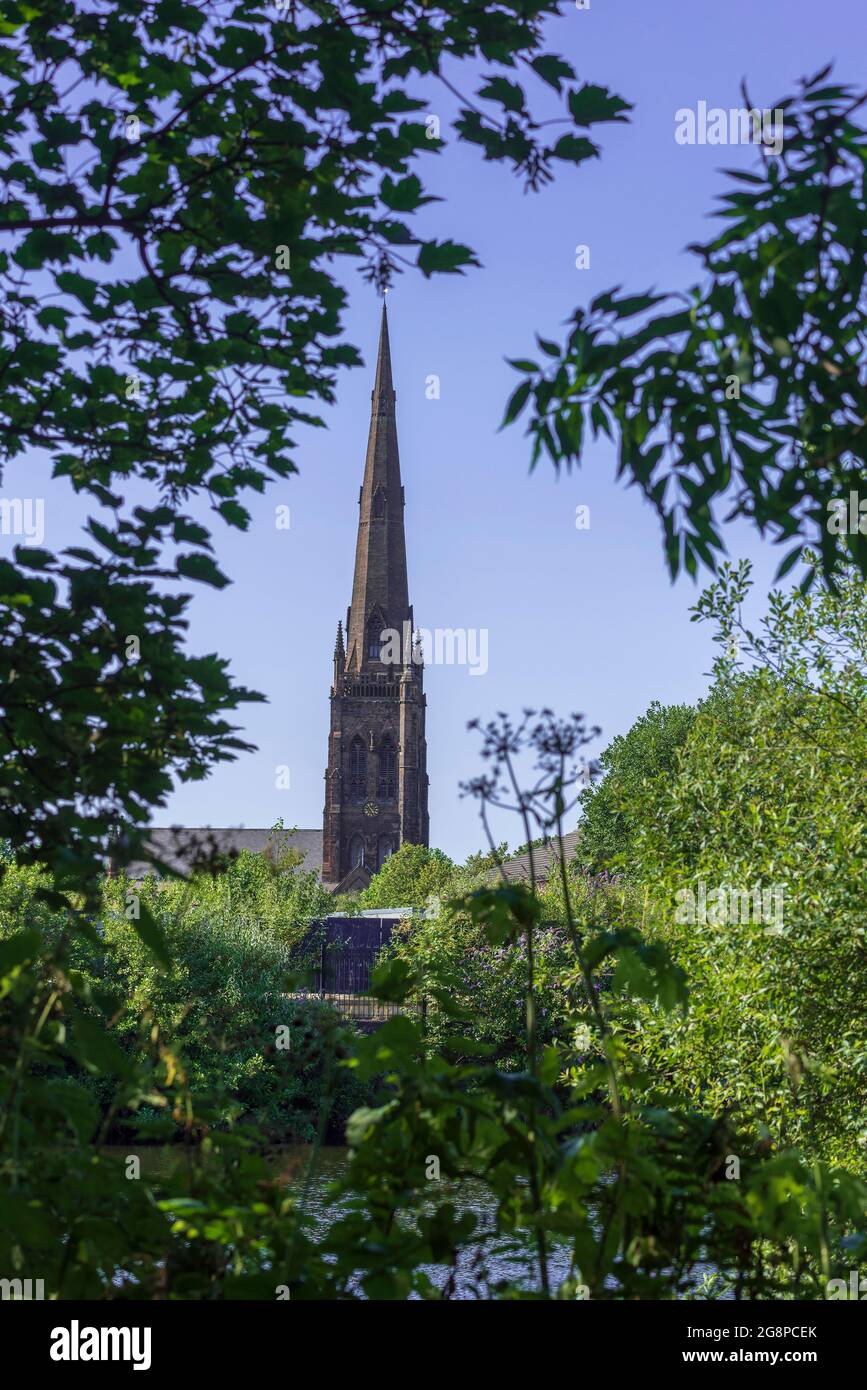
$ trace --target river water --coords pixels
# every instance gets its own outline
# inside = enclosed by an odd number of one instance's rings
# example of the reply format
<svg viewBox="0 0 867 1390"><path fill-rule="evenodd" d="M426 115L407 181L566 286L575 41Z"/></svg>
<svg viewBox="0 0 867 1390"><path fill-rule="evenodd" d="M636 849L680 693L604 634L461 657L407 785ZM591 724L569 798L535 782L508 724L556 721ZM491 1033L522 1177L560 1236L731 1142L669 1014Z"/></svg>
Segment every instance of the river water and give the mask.
<svg viewBox="0 0 867 1390"><path fill-rule="evenodd" d="M502 1281L523 1291L539 1290L540 1282L535 1246L529 1237L504 1237L496 1232L496 1202L482 1183L465 1180L458 1185L442 1183L439 1201L450 1201L459 1212L471 1211L476 1217L477 1231L489 1233L479 1248L461 1252L448 1296L463 1300L491 1298L493 1287ZM304 1206L315 1227L323 1231L340 1215L340 1206L329 1194L330 1186L345 1175L348 1164L348 1149L336 1146L320 1147L308 1186ZM274 1168L290 1189L307 1183L314 1151L310 1144L281 1147L270 1155ZM134 1153L141 1159L141 1171L155 1177L168 1172L183 1159L183 1149L175 1146L147 1146L140 1149L112 1147L106 1151L125 1158ZM547 1264L550 1290L555 1291L570 1274L571 1246L549 1239ZM422 1265L433 1286L443 1289L451 1272L447 1266ZM689 1285L695 1290L714 1273L714 1266L702 1263L693 1268ZM733 1297L730 1291L711 1295L725 1299Z"/></svg>
<svg viewBox="0 0 867 1390"><path fill-rule="evenodd" d="M480 1277L481 1264L475 1252L461 1252L451 1293L452 1297L463 1300L490 1297L491 1286L502 1280L526 1290L539 1288L539 1273L531 1238L506 1238L495 1233L496 1204L483 1184L465 1180L458 1186L442 1184L441 1200L451 1201L459 1212L471 1211L476 1217L478 1230L491 1233L483 1244L484 1277ZM319 1149L304 1205L315 1226L323 1230L339 1215L340 1207L329 1198L329 1186L345 1174L348 1163L348 1149L327 1145ZM125 1159L134 1153L141 1159L141 1172L155 1177L168 1173L183 1158L183 1150L172 1146L147 1146L140 1149L112 1146L107 1151ZM310 1145L281 1146L272 1156L274 1166L289 1187L302 1186L306 1181L314 1151ZM554 1290L569 1273L570 1253L568 1246L555 1244L548 1253L549 1286ZM435 1287L443 1288L451 1271L445 1266L423 1266Z"/></svg>

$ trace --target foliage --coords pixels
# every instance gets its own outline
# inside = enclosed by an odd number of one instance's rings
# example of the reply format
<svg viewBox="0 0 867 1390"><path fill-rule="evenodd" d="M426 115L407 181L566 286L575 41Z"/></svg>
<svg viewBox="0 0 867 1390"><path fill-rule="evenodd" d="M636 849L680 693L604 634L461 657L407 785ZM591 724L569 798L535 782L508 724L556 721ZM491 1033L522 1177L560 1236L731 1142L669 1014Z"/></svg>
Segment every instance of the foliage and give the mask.
<svg viewBox="0 0 867 1390"><path fill-rule="evenodd" d="M111 830L116 864L141 860L152 807L163 805L174 779L192 780L248 747L230 721L239 704L259 696L232 682L224 660L185 651L189 584L226 585L200 504L210 507L218 524L247 529L246 497L295 472L295 427L322 424L316 406L333 400L336 371L361 359L340 333L346 296L333 271L337 259L357 263L379 289L409 264L428 277L477 264L471 249L452 239L425 239L413 229L413 215L431 201L415 166L445 147L426 121L428 80L456 91L454 67L484 67L476 96L460 94L453 134L514 171L532 188L599 153L588 128L623 116L627 103L577 79L570 65L544 48L541 29L556 0L464 0L458 7L402 3L359 8L342 0L312 0L267 11L241 3L121 0L108 6L49 0L37 7L6 0L0 25L0 271L5 295L0 332L0 468L40 449L51 458L55 475L96 506L82 543L57 555L37 542L0 563L0 752L5 782L0 828L23 858L48 866L59 888L96 890ZM553 97L561 115L538 122L533 102Z"/></svg>
<svg viewBox="0 0 867 1390"><path fill-rule="evenodd" d="M359 907L363 909L398 907L428 907L431 902L447 892L455 874L455 866L443 851L424 846L406 843L388 858L358 899Z"/></svg>
<svg viewBox="0 0 867 1390"><path fill-rule="evenodd" d="M780 565L779 577L793 567L808 540L818 551L821 568L830 577L852 560L867 574L867 533L829 526L829 506L865 482L864 345L867 338L865 173L865 129L855 122L867 97L844 84L826 86L827 67L773 107L781 112L783 142L779 155L762 146L755 171L729 170L730 188L722 197L725 229L709 242L689 248L701 259L706 278L684 294L622 294L619 287L596 296L587 310L576 309L565 346L538 339L549 364L518 360L511 364L525 375L506 408L505 423L515 420L532 399L533 465L543 453L556 465L580 464L592 439L603 433L618 444L618 474L639 485L661 517L670 572L712 567L724 548L719 529L719 507L734 500L729 516L745 516L778 543L796 541ZM641 315L639 327L629 330L628 320Z"/></svg>
<svg viewBox="0 0 867 1390"><path fill-rule="evenodd" d="M101 511L88 519L85 544L61 552L22 546L0 564L0 1264L7 1275L38 1269L53 1297L180 1298L272 1297L284 1279L296 1298L448 1296L459 1260L470 1257L481 1286L490 1238L459 1208L460 1185L482 1181L496 1208L495 1240L530 1233L536 1278L494 1290L501 1296L677 1296L711 1263L744 1296L822 1296L826 1281L864 1257L865 1185L847 1173L774 1149L743 1103L737 1130L709 1066L699 1111L683 1104L677 1031L654 1033L651 1022L678 1019L688 1002L683 968L660 937L613 915L617 893L575 895L565 867L557 891L562 932L553 962L563 998L553 1023L546 1016L545 903L527 885L468 886L453 908L480 961L482 934L492 951L505 948L504 989L521 990L523 1063L514 1009L504 1067L479 1036L457 1046L453 1025L467 1021L431 927L431 959L389 961L380 975L382 996L400 999L424 982L446 1056L427 1048L409 1017L390 1019L376 1034L353 1039L328 1010L309 1010L282 996L301 906L317 908L319 889L305 876L276 880L265 864L243 857L211 883L104 885L105 860L121 868L143 856L144 829L175 779L199 778L246 747L229 719L244 700L259 698L231 680L219 656L185 650L189 596L178 585L227 583L200 512L207 503L221 522L243 530L247 497L295 471L293 427L319 423L315 402L331 402L337 368L359 361L342 337L343 292L330 270L338 256L355 260L381 289L408 258L422 274L453 273L474 263L473 252L452 240L423 240L411 215L430 201L414 166L443 147L418 118L429 103L412 88L463 62L487 67L474 98L462 97L454 132L533 186L598 153L585 131L622 118L627 105L542 48L541 26L557 5L513 0L359 10L338 0L288 6L276 18L240 4L4 2L0 19L0 456L7 465L43 449L56 477ZM568 458L580 453L576 418L621 431L621 466L649 492L667 526L669 564L693 570L715 545L710 504L736 478L738 507L760 525L799 535L804 516L815 523L822 487L843 490L858 464L862 426L852 402L856 336L862 331L860 137L847 91L810 88L786 111L791 137L730 236L704 249L712 280L684 313L648 325L614 348L579 318L553 381L534 384L540 414L572 391L556 438ZM863 792L849 766L834 767L814 808L785 803L774 731L806 738L797 767L819 785L818 744L832 706L831 747L842 762L846 704L863 714L862 690L847 658L818 672L819 694L803 685L798 657L775 639L781 669L740 689L760 689L767 717L766 765L732 755L728 764L754 832L750 865L800 866L804 929L796 939L820 988L800 1016L809 1045L822 1020L822 988L839 1014L862 951L852 873L827 866L863 862ZM574 763L589 735L580 720L497 720L484 731L491 772L469 784L484 810L513 803L529 845L540 833L562 836ZM807 1079L802 1131L820 1149L831 1142L833 1117L846 1114L838 1150L848 1155L855 1133L837 1091L839 1061L863 1067L859 1022L821 1065L794 1039L790 1055ZM354 1153L328 1233L317 1232L305 1207L320 1142L359 1084L368 1098L348 1123ZM112 1128L138 1116L148 1137L183 1135L184 1162L139 1182L103 1149ZM261 1150L273 1130L316 1124L307 1178L287 1192ZM683 445L673 467L684 497L668 503L654 475L657 426ZM692 869L698 840L692 820L670 818L673 854ZM547 85L565 114L537 121L520 77ZM600 323L618 323L650 302L602 296L590 309ZM745 362L755 389L719 400L721 374ZM436 1157L458 1197L431 1202L427 1158ZM529 745L538 779L524 792L512 774L514 754ZM827 913L828 976L821 974L825 941L806 930L807 911ZM723 790L696 736L697 766L723 809ZM779 1006L789 1005L799 960L783 961ZM643 352L660 332L681 334L678 350ZM750 790L770 795L768 842ZM438 1262L453 1272L434 1290L424 1265ZM796 610L810 644L820 610ZM272 1033L288 1025L289 1058L272 1049ZM670 509L684 499L690 530L678 532ZM739 1180L721 1176L721 1158L740 1156ZM819 538L826 570L843 543ZM713 599L721 623L731 625L737 608ZM652 1046L663 1048L668 1069L647 1067ZM566 1274L552 1274L557 1250L567 1248ZM638 837L648 867L661 847ZM546 420L538 441L557 452Z"/></svg>
<svg viewBox="0 0 867 1390"><path fill-rule="evenodd" d="M716 694L699 709L683 746L674 776L648 781L634 804L633 872L641 891L638 909L653 939L665 945L690 978L693 1004L688 1016L674 1024L649 1010L642 1015L638 1043L652 1070L662 1069L680 1095L717 1113L735 1111L758 1119L777 1142L799 1143L806 1150L863 1171L867 1090L867 999L865 995L863 875L867 840L864 782L867 645L867 589L852 572L841 577L839 594L772 594L761 633L747 631L739 614L752 582L747 565L726 568L697 605L696 617L715 621L721 654L716 667ZM704 914L697 905L702 883L709 903Z"/></svg>
<svg viewBox="0 0 867 1390"><path fill-rule="evenodd" d="M476 855L451 879L451 900L432 915L406 921L395 930L394 954L408 965L427 1004L424 1033L425 1053L470 1062L481 1054L505 1073L522 1071L526 1058L526 1014L527 942L522 938L492 942L473 910L475 895L498 883L497 865L508 862L505 845L499 845L488 855ZM564 978L571 972L573 959L565 924L567 916L561 878L555 874L540 891L541 921L534 943L534 969L538 1001L535 1014L540 1046L570 1041L587 1034ZM566 881L573 909L591 914L598 925L613 926L619 920L622 892L599 877L592 879L569 868ZM449 1008L441 1008L437 1001L448 991ZM592 1040L586 1039L587 1052L592 1050Z"/></svg>
<svg viewBox="0 0 867 1390"><path fill-rule="evenodd" d="M430 919L408 922L399 936L396 954L409 965L427 1002L424 1044L427 1055L439 1054L468 1062L482 1054L506 1073L523 1070L525 1059L525 989L527 966L526 942L518 941L491 945L482 927L469 911L452 909ZM562 986L562 972L569 958L562 929L552 926L538 934L535 966L540 1000L537 1023L542 1046L563 1036L569 1024L569 1000ZM449 1009L440 1008L436 1000L448 989Z"/></svg>
<svg viewBox="0 0 867 1390"><path fill-rule="evenodd" d="M207 915L250 919L269 929L290 945L300 938L306 920L325 914L331 906L332 896L322 885L317 872L299 869L300 852L293 850L291 832L283 833L279 824L274 830L269 853L239 852L216 874L197 874L193 881L160 881L157 899L170 911L182 905L185 912L190 912L192 903L204 920Z"/></svg>
<svg viewBox="0 0 867 1390"><path fill-rule="evenodd" d="M640 1106L624 1090L622 1115L585 1097L585 1089L600 1083L592 1072L563 1108L552 1085L568 1055L553 1048L544 1054L541 1074L506 1075L483 1063L471 1066L421 1057L418 1029L406 1020L393 1020L358 1046L361 1071L388 1066L397 1094L386 1106L357 1113L349 1126L354 1155L342 1194L349 1211L329 1229L324 1246L334 1258L341 1292L362 1274L364 1291L372 1298L441 1297L425 1267L437 1262L453 1272L444 1289L448 1297L458 1266L468 1270L479 1296L617 1299L689 1296L710 1260L722 1284L743 1298L824 1298L827 1278L845 1277L864 1252L863 1226L867 1187L852 1176L805 1163L793 1152L768 1158L755 1138L699 1114ZM523 1234L534 1235L537 1255L526 1283L497 1281L488 1265L492 1250L526 1253ZM469 1176L491 1196L497 1210L493 1229L478 1229L473 1214L461 1208L461 1189ZM741 1180L726 1181L726 1158L739 1154ZM436 1178L430 1179L431 1155L439 1160Z"/></svg>
<svg viewBox="0 0 867 1390"><path fill-rule="evenodd" d="M564 877L565 927L572 949L571 969L560 969L560 985L581 1007L596 1057L576 1059L574 1043L541 1048L533 1011L539 984L534 964L544 906L525 885L479 889L453 904L483 931L491 948L523 940L526 947L525 1067L515 1074L498 1070L478 1047L482 1061L425 1054L421 1031L407 1018L393 1019L359 1045L350 1063L364 1075L386 1067L395 1093L384 1105L354 1114L348 1130L354 1153L343 1189L343 1213L324 1238L342 1292L360 1277L370 1298L448 1297L461 1267L481 1296L608 1299L698 1296L711 1263L717 1287L744 1298L824 1298L829 1278L842 1277L866 1254L867 1186L856 1178L790 1152L772 1152L761 1130L667 1102L661 1072L649 1075L629 1044L636 1008L643 1000L668 1019L686 1008L685 976L663 948L629 927L603 930L576 909ZM517 728L503 718L486 727L484 745L496 768L474 784L481 799L493 801L504 783L516 788L514 759L527 742L537 751L540 777L534 788L515 792L519 805L550 822L567 798L554 766L575 758L585 736L582 724L528 716ZM522 1234L533 1242L534 1274L525 1284L497 1281L488 1264L492 1247L527 1256ZM493 1230L481 1230L461 1202L462 1184L470 1179L483 1186L497 1210ZM389 985L415 989L420 980L396 960ZM436 1000L444 1013L460 1023L467 1015L449 990ZM451 1270L443 1291L433 1284L425 1267L435 1261ZM607 972L608 988L596 988L599 970ZM544 811L538 784L547 788L549 808Z"/></svg>
<svg viewBox="0 0 867 1390"><path fill-rule="evenodd" d="M274 1297L279 1282L295 1299L449 1297L460 1269L481 1294L496 1297L698 1297L711 1265L719 1287L742 1297L820 1297L867 1254L867 1187L856 1177L775 1147L750 1120L673 1104L664 1077L631 1046L641 1009L675 1021L688 1005L684 973L661 944L616 917L617 890L573 895L568 872L560 881L564 919L556 977L572 1029L550 1044L539 1006L547 989L543 918L552 905L523 884L472 888L450 907L492 952L510 947L513 982L523 970L523 1064L498 1068L483 1041L456 1037L470 1013L436 954L391 960L380 973L378 991L398 1000L424 984L445 1027L441 1052L426 1046L420 1027L403 1015L366 1037L351 1039L327 1020L318 1046L332 1058L319 1119L320 1139L341 1073L379 1092L349 1117L350 1165L326 1229L317 1228L305 1206L310 1174L287 1190L253 1150L262 1134L218 1130L206 1096L196 1094L197 1039L208 1029L198 1001L215 996L219 973L234 951L217 929L216 944L182 944L183 930L163 921L164 940L187 961L177 988L162 979L120 917L126 886L115 883L117 913L100 938L128 1007L64 958L64 916L36 897L30 869L6 876L6 912L31 902L40 931L13 931L0 945L4 1008L0 1149L3 1178L0 1253L9 1270L37 1267L60 1296L201 1298ZM188 1137L184 1161L150 1181L130 1183L119 1161L88 1147L99 1110L77 1074L87 1071L116 1087L108 1115L149 1105L170 1115ZM519 803L550 822L569 801L556 769L573 762L585 736L583 725L529 717L520 725L492 723L484 736L498 771L528 739L537 754L541 775ZM229 976L244 1027L271 1024L239 985L240 966ZM486 1192L494 1226L482 1230L461 1196L467 1183ZM489 1261L504 1250L529 1269L521 1279L498 1281ZM191 1066L171 1035L186 1026L176 1011L186 997L198 1012L186 1040ZM262 970L254 995L265 995L273 953L251 934ZM495 797L503 779L489 772L475 783L479 796ZM123 970L142 980L137 1007ZM233 1039L238 1024L219 1017L214 1023ZM444 1267L445 1283L431 1279L430 1265ZM137 1026L137 1053L122 1046Z"/></svg>
<svg viewBox="0 0 867 1390"><path fill-rule="evenodd" d="M646 779L671 776L676 768L677 756L695 717L695 711L687 705L663 706L655 700L624 736L616 736L598 759L598 767L606 776L581 794L582 813L578 851L579 862L592 871L599 871L616 860L619 868L628 872L636 808L640 806Z"/></svg>
<svg viewBox="0 0 867 1390"><path fill-rule="evenodd" d="M96 944L76 936L70 944L65 971L74 982L82 1013L67 1022L70 1050L55 1075L77 1096L82 1088L96 1100L92 1134L115 1139L134 1133L170 1138L184 1128L181 1114L165 1129L165 1103L159 1096L127 1105L112 1081L82 1062L76 1051L79 1027L92 1034L100 1021L99 998L111 1009L110 1050L120 1048L129 1077L148 1064L142 1029L153 1028L161 1040L160 1057L168 1072L178 1074L195 1097L199 1121L213 1127L255 1122L262 1139L283 1142L314 1139L329 1085L328 1131L340 1138L347 1115L363 1097L346 1072L334 1072L332 1048L336 1019L328 1006L296 997L289 950L302 936L307 923L274 912L276 895L285 912L297 889L290 876L270 875L260 856L244 854L215 880L200 877L187 884L115 880L107 884ZM40 928L47 948L61 948L64 918L40 903L36 871L16 868L0 885L0 932L5 937L19 924ZM172 965L165 969L134 929L135 914L144 907L157 925Z"/></svg>
<svg viewBox="0 0 867 1390"><path fill-rule="evenodd" d="M38 1270L50 1298L192 1298L274 1296L274 1275L263 1277L263 1250L302 1259L305 1248L304 1221L261 1152L264 1132L237 1125L223 1130L225 1095L197 1096L189 1087L183 1056L172 1037L164 1035L149 1009L118 1027L103 982L68 967L61 937L49 943L35 930L24 929L0 939L0 973L3 990L3 1027L0 1031L0 1258L9 1277ZM116 1118L145 1109L147 1138L183 1136L176 1160L158 1175L131 1171L129 1154L119 1157L102 1146ZM300 1052L324 1050L335 1065L342 1046L340 1030L323 1016L313 1028L292 1031ZM329 1110L331 1081L325 1078L317 1124L321 1134Z"/></svg>

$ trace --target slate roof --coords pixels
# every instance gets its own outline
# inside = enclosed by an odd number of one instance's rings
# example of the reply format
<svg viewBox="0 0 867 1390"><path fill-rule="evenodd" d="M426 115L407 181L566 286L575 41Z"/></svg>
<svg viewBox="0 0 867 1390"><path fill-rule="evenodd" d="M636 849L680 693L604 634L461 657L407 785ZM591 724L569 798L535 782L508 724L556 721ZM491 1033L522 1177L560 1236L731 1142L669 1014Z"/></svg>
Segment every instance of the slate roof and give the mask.
<svg viewBox="0 0 867 1390"><path fill-rule="evenodd" d="M194 860L205 861L238 854L242 849L255 853L294 850L300 851L305 855L299 870L320 872L322 864L322 829L299 829L275 832L272 828L257 829L196 827L152 827L148 835L149 845L160 859L182 872L186 872ZM140 860L127 868L128 877L139 878L157 872L153 865Z"/></svg>
<svg viewBox="0 0 867 1390"><path fill-rule="evenodd" d="M274 851L275 833L272 828L217 828L153 827L149 833L149 841L158 857L184 873L195 859L205 860L236 854L242 850L258 853ZM305 855L299 870L322 872L322 829L300 829L276 832L279 852L289 848L300 851ZM537 880L543 884L556 870L557 841L553 839L549 844L537 847L534 852ZM524 853L506 862L503 871L508 882L529 879L530 853ZM130 878L140 878L156 872L153 866L142 860L129 865L127 872ZM576 830L563 835L567 864L575 851L580 831Z"/></svg>
<svg viewBox="0 0 867 1390"><path fill-rule="evenodd" d="M533 853L537 882L544 884L553 873L558 872L557 859L559 845L557 840L553 839L546 845L538 846ZM530 873L530 853L523 853L503 864L503 873L508 881L515 881L529 879ZM578 842L580 831L576 830L563 835L563 844L567 865L573 856Z"/></svg>

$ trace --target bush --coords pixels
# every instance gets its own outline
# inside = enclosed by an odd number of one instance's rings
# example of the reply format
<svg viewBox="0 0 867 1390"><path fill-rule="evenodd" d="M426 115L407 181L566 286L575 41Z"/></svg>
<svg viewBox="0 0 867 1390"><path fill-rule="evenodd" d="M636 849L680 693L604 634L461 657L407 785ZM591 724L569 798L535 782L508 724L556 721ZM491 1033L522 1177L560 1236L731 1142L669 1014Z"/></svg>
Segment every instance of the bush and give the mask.
<svg viewBox="0 0 867 1390"><path fill-rule="evenodd" d="M269 1143L314 1139L320 1114L326 1116L327 1136L341 1142L346 1116L370 1095L339 1062L343 1050L341 1019L327 1004L298 997L291 971L291 949L309 925L288 915L309 885L281 881L258 856L243 854L222 875L179 883L149 879L137 885L118 878L105 884L105 908L91 940L78 936L69 944L69 966L91 999L99 998L113 1018L111 1037L129 1060L141 1065L148 1051L144 1036L154 1030L168 1075L178 1075L196 1099L199 1115L218 1127L254 1123ZM185 1119L166 1127L165 1109L140 1096L133 1108L115 1105L116 1078L72 1066L58 1081L72 1105L74 1093L81 1093L80 1105L93 1104L94 1134L101 1119L109 1124L102 1138L128 1136L143 1126L145 1134L167 1138ZM36 870L10 868L0 882L0 919L4 936L23 926L39 926L46 949L60 942L65 920L38 898L42 881ZM172 962L166 969L155 956L140 926L145 919L153 923ZM72 1040L99 1012L86 1006L80 1019L69 1024Z"/></svg>
<svg viewBox="0 0 867 1390"><path fill-rule="evenodd" d="M614 738L598 760L599 767L605 774L604 779L581 794L582 814L577 852L579 861L589 872L598 872L616 863L628 873L631 849L645 791L655 778L671 776L676 769L678 755L696 715L695 709L684 705L666 706L654 701L625 735Z"/></svg>
<svg viewBox="0 0 867 1390"><path fill-rule="evenodd" d="M654 1071L669 1078L683 1097L716 1113L735 1110L758 1119L777 1143L797 1143L808 1153L863 1171L867 1096L867 989L863 881L867 847L865 676L867 661L865 585L853 579L837 596L772 596L765 636L741 633L741 649L754 658L747 670L727 656L718 663L715 687L689 728L674 776L647 781L635 807L630 871L641 887L637 907L655 940L668 948L690 979L691 1009L681 1021L644 1010L637 1042ZM732 623L749 585L747 569L727 572L700 605L700 612L718 621L722 650L732 652ZM698 905L702 883L709 904L703 913ZM748 897L758 887L768 900Z"/></svg>
<svg viewBox="0 0 867 1390"><path fill-rule="evenodd" d="M408 907L427 907L431 900L447 893L456 871L453 863L443 851L415 844L405 843L390 857L358 898L358 906L362 909Z"/></svg>

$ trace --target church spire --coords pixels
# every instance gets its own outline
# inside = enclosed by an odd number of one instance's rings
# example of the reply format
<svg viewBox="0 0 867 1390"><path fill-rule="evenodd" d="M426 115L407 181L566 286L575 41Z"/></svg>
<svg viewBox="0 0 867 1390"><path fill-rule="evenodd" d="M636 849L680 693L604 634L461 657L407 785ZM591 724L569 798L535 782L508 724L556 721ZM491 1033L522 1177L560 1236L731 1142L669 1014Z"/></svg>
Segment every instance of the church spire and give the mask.
<svg viewBox="0 0 867 1390"><path fill-rule="evenodd" d="M347 626L347 670L358 672L372 665L378 667L378 640L380 632L388 627L403 636L405 622L413 620L409 604L403 511L404 499L401 481L387 312L383 302L377 363L371 399L371 417L363 482L361 492L353 590Z"/></svg>
<svg viewBox="0 0 867 1390"><path fill-rule="evenodd" d="M408 597L403 497L395 418L395 402L387 314L383 307L359 514L352 599L347 615L345 656L340 626L335 647L323 825L322 882L342 893L362 888L403 843L429 844L427 753L425 733L426 703L423 666L411 658L412 611ZM382 636L384 629L398 633L398 644Z"/></svg>

